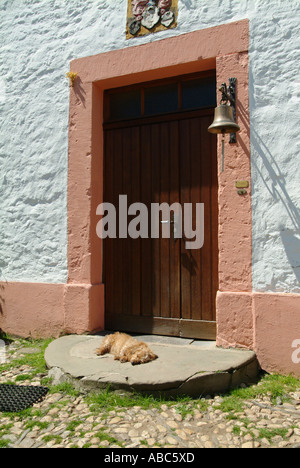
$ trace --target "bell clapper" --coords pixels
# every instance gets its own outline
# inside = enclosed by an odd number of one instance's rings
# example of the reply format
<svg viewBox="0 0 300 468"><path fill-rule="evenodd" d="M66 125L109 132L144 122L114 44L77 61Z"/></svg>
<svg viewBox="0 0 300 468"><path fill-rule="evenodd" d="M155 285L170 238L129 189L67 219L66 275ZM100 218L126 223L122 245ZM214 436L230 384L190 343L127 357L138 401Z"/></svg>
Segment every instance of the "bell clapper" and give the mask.
<svg viewBox="0 0 300 468"><path fill-rule="evenodd" d="M224 161L225 145L225 133L222 133L222 148L221 165L221 172L225 171L224 170Z"/></svg>

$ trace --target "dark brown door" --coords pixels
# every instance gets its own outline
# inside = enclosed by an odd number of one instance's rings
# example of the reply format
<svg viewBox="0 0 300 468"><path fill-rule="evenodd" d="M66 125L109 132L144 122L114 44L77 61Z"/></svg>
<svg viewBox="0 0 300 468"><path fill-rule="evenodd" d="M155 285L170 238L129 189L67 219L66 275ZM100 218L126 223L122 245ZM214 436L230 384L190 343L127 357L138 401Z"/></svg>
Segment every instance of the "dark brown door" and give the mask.
<svg viewBox="0 0 300 468"><path fill-rule="evenodd" d="M104 243L105 323L106 329L207 339L215 339L215 302L218 285L218 243L217 236L218 222L216 137L206 131L213 118L213 110L208 109L167 115L111 125L105 129L104 200L119 208L119 194L127 195L128 206L135 202L142 202L149 210L148 228L149 238L105 238ZM204 203L204 245L198 249L187 249L185 239L163 238L151 238L151 203L178 203L183 207L185 203ZM136 216L128 216L129 223Z"/></svg>

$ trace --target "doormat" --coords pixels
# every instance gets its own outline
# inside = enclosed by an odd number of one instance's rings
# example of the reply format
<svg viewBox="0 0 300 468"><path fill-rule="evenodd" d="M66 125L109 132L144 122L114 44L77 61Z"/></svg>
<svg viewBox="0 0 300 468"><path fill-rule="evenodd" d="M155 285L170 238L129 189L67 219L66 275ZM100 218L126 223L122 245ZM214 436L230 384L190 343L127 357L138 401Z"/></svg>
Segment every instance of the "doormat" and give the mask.
<svg viewBox="0 0 300 468"><path fill-rule="evenodd" d="M22 386L6 384L0 384L0 411L5 412L16 412L21 411L28 408L34 404L42 400L49 390L47 387L35 386Z"/></svg>

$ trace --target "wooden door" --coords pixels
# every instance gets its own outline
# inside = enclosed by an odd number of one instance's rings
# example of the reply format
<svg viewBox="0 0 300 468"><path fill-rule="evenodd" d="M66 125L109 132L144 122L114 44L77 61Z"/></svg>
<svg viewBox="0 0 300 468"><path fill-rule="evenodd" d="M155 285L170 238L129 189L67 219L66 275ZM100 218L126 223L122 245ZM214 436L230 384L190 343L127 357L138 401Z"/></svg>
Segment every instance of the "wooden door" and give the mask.
<svg viewBox="0 0 300 468"><path fill-rule="evenodd" d="M104 242L105 324L106 330L118 330L206 339L215 339L215 302L218 285L218 244L217 237L218 221L216 137L207 132L213 116L212 109L173 114L110 125L105 129L104 200L119 208L119 194L126 194L128 206L139 201L149 208L149 237L151 233L151 203L181 203L204 204L204 243L201 249L186 249L185 239L161 238L107 238ZM128 224L135 216L128 216Z"/></svg>

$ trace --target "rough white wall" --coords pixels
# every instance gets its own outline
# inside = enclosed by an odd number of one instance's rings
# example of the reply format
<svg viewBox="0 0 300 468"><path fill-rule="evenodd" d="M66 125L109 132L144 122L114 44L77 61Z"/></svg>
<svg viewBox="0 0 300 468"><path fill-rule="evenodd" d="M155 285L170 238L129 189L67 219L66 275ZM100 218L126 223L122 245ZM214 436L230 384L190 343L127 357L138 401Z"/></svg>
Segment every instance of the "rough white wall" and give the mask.
<svg viewBox="0 0 300 468"><path fill-rule="evenodd" d="M66 206L69 85L65 75L69 70L69 63L74 57L98 53L114 45L113 36L118 41L123 35L122 20L126 16L125 1L71 0L1 0L0 5L0 129L0 204L1 208L0 229L0 278L4 280L52 282L65 282L67 277L67 210Z"/></svg>
<svg viewBox="0 0 300 468"><path fill-rule="evenodd" d="M0 280L66 282L67 268L66 258L67 238L66 186L67 178L68 102L69 88L65 76L71 59L135 45L246 18L250 19L250 91L251 147L253 187L253 279L255 290L300 292L300 231L299 194L300 172L298 115L300 87L299 67L300 43L300 1L293 0L179 0L178 28L126 41L124 32L126 20L127 0L0 0L0 204L1 208L0 229Z"/></svg>
<svg viewBox="0 0 300 468"><path fill-rule="evenodd" d="M250 78L251 156L253 188L253 279L254 289L281 292L300 292L300 149L299 126L300 82L300 2L291 2L286 0L279 3L271 2L272 6L265 16L265 22L262 18L251 21Z"/></svg>

